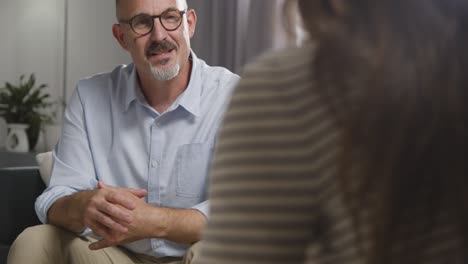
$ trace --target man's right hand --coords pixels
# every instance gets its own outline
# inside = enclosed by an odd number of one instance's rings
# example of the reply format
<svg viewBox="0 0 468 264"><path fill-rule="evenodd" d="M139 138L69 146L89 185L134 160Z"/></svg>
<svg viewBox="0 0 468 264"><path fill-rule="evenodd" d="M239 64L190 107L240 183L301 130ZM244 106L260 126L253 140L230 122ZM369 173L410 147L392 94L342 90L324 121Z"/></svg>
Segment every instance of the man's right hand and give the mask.
<svg viewBox="0 0 468 264"><path fill-rule="evenodd" d="M146 190L140 189L116 188L110 189L98 189L91 191L84 191L58 199L51 207L48 212L48 222L53 225L60 226L64 228L77 233L81 232L87 227L91 228L96 235L103 237L109 237L111 233L127 232L127 228L123 225L133 220L131 212L136 206L132 198L136 197L141 198L145 197L147 194Z"/></svg>
<svg viewBox="0 0 468 264"><path fill-rule="evenodd" d="M111 237L115 233L124 233L128 232L126 225L133 222L133 214L129 211L133 211L136 207L134 200L134 196L141 198L145 197L147 194L146 190L139 189L117 188L107 189L99 188L91 193L83 209L83 222L85 226L91 228L95 234L105 238Z"/></svg>

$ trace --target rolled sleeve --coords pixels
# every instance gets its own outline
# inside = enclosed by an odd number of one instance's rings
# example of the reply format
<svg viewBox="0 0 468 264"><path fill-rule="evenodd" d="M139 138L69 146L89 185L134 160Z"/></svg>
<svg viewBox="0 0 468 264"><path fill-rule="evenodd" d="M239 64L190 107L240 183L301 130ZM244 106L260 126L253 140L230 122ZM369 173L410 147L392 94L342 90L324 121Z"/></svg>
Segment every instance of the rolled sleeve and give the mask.
<svg viewBox="0 0 468 264"><path fill-rule="evenodd" d="M80 191L95 189L97 184L92 157L89 146L86 131L85 133L84 113L79 93L77 88L72 96L70 103L65 113L61 137L56 147L53 152L53 164L49 186L36 200L35 205L36 214L42 223L48 223L47 217L48 211L53 204L60 198L74 194Z"/></svg>
<svg viewBox="0 0 468 264"><path fill-rule="evenodd" d="M77 191L71 188L62 186L57 186L55 187L50 187L46 189L44 193L38 197L35 203L35 207L36 213L40 221L45 224L48 223L47 215L48 211L53 204L59 199L66 196L71 195L77 192Z"/></svg>
<svg viewBox="0 0 468 264"><path fill-rule="evenodd" d="M203 202L192 207L190 208L197 210L202 213L205 217L207 219L209 219L209 200L207 200Z"/></svg>

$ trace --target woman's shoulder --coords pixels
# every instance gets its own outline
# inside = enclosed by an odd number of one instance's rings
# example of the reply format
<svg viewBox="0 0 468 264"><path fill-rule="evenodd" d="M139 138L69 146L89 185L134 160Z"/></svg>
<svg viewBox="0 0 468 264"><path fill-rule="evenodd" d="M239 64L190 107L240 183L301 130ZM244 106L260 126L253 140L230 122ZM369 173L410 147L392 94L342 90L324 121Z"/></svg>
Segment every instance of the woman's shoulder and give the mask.
<svg viewBox="0 0 468 264"><path fill-rule="evenodd" d="M257 78L266 77L268 80L284 78L292 73L303 73L310 74L311 63L313 59L314 47L312 44L305 44L304 46L298 47L294 47L281 50L269 51L258 57L254 62L247 65L244 69L243 74L243 78Z"/></svg>
<svg viewBox="0 0 468 264"><path fill-rule="evenodd" d="M254 103L263 102L261 103L280 104L285 106L285 100L290 99L289 101L293 103L299 98L315 96L315 92L310 88L314 85L313 78L312 62L314 57L314 47L310 44L300 47L296 47L278 51L267 52L259 57L252 63L248 64L244 69L241 80L233 96L233 102L240 101L244 104L248 101Z"/></svg>

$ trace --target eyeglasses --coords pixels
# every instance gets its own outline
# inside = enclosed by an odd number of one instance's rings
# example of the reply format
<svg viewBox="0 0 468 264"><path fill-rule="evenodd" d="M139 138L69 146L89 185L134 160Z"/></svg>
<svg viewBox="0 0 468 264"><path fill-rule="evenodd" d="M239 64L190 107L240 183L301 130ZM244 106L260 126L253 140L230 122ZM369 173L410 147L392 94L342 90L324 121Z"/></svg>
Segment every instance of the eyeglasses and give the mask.
<svg viewBox="0 0 468 264"><path fill-rule="evenodd" d="M119 20L119 23L129 24L132 30L137 34L143 36L149 34L154 28L154 19L158 18L161 24L165 30L170 31L174 31L178 29L182 23L182 19L184 14L186 14L186 10L182 11L176 10L167 10L161 14L152 16L147 14L140 14L133 17L129 20Z"/></svg>

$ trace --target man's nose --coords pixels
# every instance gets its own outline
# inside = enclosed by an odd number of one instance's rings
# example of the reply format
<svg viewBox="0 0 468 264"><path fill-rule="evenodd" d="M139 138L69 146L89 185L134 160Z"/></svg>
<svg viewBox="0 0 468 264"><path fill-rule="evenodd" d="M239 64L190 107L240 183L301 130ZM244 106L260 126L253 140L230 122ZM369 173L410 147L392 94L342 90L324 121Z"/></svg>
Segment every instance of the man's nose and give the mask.
<svg viewBox="0 0 468 264"><path fill-rule="evenodd" d="M158 41L158 42L166 39L168 34L167 30L163 27L159 19L156 18L153 22L154 22L154 24L152 32L150 32L150 35L153 40Z"/></svg>

